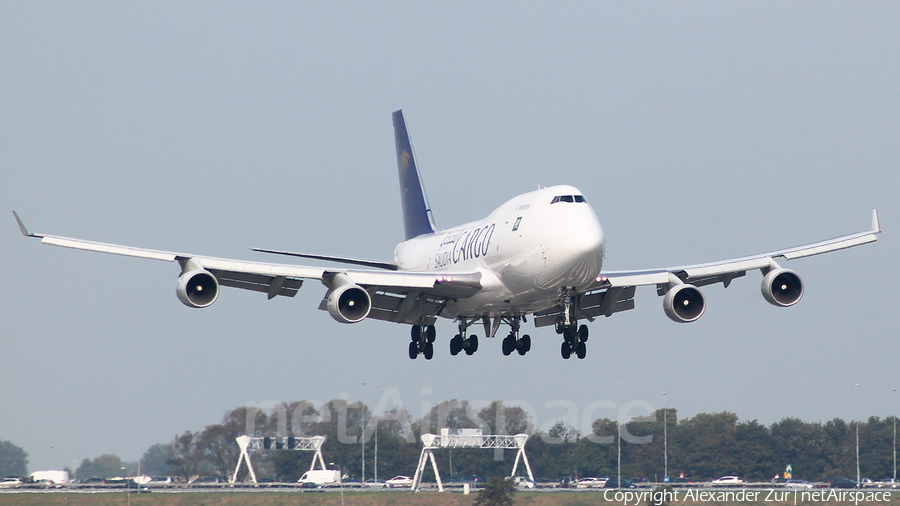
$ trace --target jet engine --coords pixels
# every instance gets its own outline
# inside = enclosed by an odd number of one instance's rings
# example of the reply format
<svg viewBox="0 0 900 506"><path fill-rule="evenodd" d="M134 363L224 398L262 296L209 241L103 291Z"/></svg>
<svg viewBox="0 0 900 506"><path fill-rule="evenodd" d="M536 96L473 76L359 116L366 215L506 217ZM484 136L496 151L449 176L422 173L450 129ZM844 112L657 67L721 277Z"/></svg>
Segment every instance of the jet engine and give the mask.
<svg viewBox="0 0 900 506"><path fill-rule="evenodd" d="M207 270L201 268L183 273L179 276L176 289L176 293L180 301L187 306L193 308L204 308L209 306L214 303L218 296L219 292L219 283L215 276Z"/></svg>
<svg viewBox="0 0 900 506"><path fill-rule="evenodd" d="M371 298L367 291L343 276L337 276L334 281L344 281L342 284L335 283L336 286L329 291L326 297L327 301L327 309L333 318L340 323L356 323L361 321L367 317L371 309ZM339 280L338 277L345 278Z"/></svg>
<svg viewBox="0 0 900 506"><path fill-rule="evenodd" d="M667 291L664 298L664 309L667 316L672 320L679 323L686 323L695 321L701 317L705 310L705 301L703 296L699 289L693 285L683 284L678 284Z"/></svg>
<svg viewBox="0 0 900 506"><path fill-rule="evenodd" d="M801 298L804 292L804 287L801 278L793 271L787 269L779 268L770 270L764 277L762 282L761 289L763 295L767 302L778 307L788 307L797 303Z"/></svg>

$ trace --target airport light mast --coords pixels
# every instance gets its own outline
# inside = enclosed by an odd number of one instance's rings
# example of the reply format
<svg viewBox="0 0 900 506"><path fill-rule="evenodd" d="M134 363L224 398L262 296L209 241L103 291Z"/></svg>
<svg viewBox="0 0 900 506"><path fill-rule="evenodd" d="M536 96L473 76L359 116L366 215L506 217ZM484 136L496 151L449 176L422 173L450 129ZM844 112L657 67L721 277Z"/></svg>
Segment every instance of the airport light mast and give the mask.
<svg viewBox="0 0 900 506"><path fill-rule="evenodd" d="M664 482L668 481L667 451L667 411L666 392L663 392L662 394L664 398L664 478Z"/></svg>
<svg viewBox="0 0 900 506"><path fill-rule="evenodd" d="M860 473L859 450L859 422L857 419L856 424L856 459L857 477L856 484L857 488L860 488ZM857 400L859 399L858 390L860 384L856 384L856 396Z"/></svg>

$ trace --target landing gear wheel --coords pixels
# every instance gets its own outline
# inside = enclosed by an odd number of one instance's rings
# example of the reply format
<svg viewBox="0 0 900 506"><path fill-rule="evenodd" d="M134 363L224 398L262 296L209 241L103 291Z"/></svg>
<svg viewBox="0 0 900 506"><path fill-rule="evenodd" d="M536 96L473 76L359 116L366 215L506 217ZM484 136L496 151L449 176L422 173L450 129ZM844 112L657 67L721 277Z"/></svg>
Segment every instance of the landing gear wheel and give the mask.
<svg viewBox="0 0 900 506"><path fill-rule="evenodd" d="M408 351L410 360L411 359L416 359L418 355L418 346L416 342L411 342Z"/></svg>
<svg viewBox="0 0 900 506"><path fill-rule="evenodd" d="M578 335L579 339L581 342L585 342L588 340L589 334L589 330L587 326L588 325L581 325L579 329L578 330Z"/></svg>
<svg viewBox="0 0 900 506"><path fill-rule="evenodd" d="M514 335L512 333L502 340L502 352L504 356L509 356L517 346Z"/></svg>
<svg viewBox="0 0 900 506"><path fill-rule="evenodd" d="M576 347L575 351L579 359L584 359L586 355L586 344L582 341L577 344Z"/></svg>
<svg viewBox="0 0 900 506"><path fill-rule="evenodd" d="M423 355L426 360L431 360L433 356L433 345L431 342L427 342L429 343L426 343L424 348Z"/></svg>
<svg viewBox="0 0 900 506"><path fill-rule="evenodd" d="M525 355L531 348L531 340L530 336L526 334L516 343L516 349L520 355Z"/></svg>
<svg viewBox="0 0 900 506"><path fill-rule="evenodd" d="M563 359L569 359L571 355L572 351L571 345L566 341L565 340L562 344L561 349L561 355Z"/></svg>
<svg viewBox="0 0 900 506"><path fill-rule="evenodd" d="M562 316L556 318L555 325L555 329L557 334L563 334L563 333L565 329L564 320Z"/></svg>
<svg viewBox="0 0 900 506"><path fill-rule="evenodd" d="M450 341L450 352L452 356L458 355L460 351L464 348L464 344L463 340L459 334L456 334Z"/></svg>
<svg viewBox="0 0 900 506"><path fill-rule="evenodd" d="M411 330L411 341L415 343L419 343L421 336L421 327L418 325L412 325Z"/></svg>
<svg viewBox="0 0 900 506"><path fill-rule="evenodd" d="M426 327L426 331L425 333L427 340L428 343L434 343L434 342L436 338L436 331L434 325L430 325Z"/></svg>
<svg viewBox="0 0 900 506"><path fill-rule="evenodd" d="M476 335L472 335L465 341L465 348L466 354L471 356L477 351L478 347L478 340Z"/></svg>

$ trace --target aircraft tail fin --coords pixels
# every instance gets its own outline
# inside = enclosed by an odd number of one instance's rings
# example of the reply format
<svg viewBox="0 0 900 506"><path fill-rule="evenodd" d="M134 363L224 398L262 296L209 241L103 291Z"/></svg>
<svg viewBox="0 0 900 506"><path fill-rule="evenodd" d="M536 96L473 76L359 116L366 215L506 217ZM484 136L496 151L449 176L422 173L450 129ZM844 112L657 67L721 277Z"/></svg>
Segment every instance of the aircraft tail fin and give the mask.
<svg viewBox="0 0 900 506"><path fill-rule="evenodd" d="M420 179L402 111L398 110L393 113L393 121L401 194L401 198L405 236L407 240L423 234L434 233L435 229L431 210Z"/></svg>

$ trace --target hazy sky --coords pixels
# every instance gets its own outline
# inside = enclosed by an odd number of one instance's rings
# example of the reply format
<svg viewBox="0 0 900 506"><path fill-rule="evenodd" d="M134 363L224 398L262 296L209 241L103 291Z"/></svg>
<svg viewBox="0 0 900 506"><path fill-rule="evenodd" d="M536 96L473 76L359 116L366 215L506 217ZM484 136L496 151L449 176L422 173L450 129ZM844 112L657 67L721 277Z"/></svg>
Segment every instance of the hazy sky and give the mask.
<svg viewBox="0 0 900 506"><path fill-rule="evenodd" d="M424 405L451 399L521 401L535 408L538 427L567 413L556 400L576 407L578 419L617 416L596 402L669 404L683 417L726 410L767 425L788 416L810 421L892 415L899 412L897 279L900 229L900 4L893 2L468 3L308 2L0 2L0 206L6 214L0 232L0 437L27 449L32 470L70 466L108 452L134 461L151 445L219 421L224 411L250 403L335 398L343 394L372 406L393 390L416 418ZM456 325L440 320L434 360L407 358L409 327L374 321L342 326L317 308L326 288L309 281L292 300L225 288L216 304L202 311L185 308L174 295L178 265L49 247L21 236L9 210L18 211L32 231L167 250L255 260L292 261L248 251L255 247L390 260L402 234L391 112L403 108L437 224L444 228L482 217L516 194L552 184L573 184L585 194L605 227L608 269L647 268L723 259L801 244L868 229L870 208L877 207L884 232L875 244L783 264L802 275L807 289L801 304L785 310L768 305L759 293L760 275L753 271L727 288L707 286L708 312L694 324L677 324L667 319L653 287L638 289L635 310L593 322L586 360L560 359L560 338L550 328L525 327L534 339L529 355L502 357L499 339L483 340L476 355L451 357L447 345Z"/></svg>

